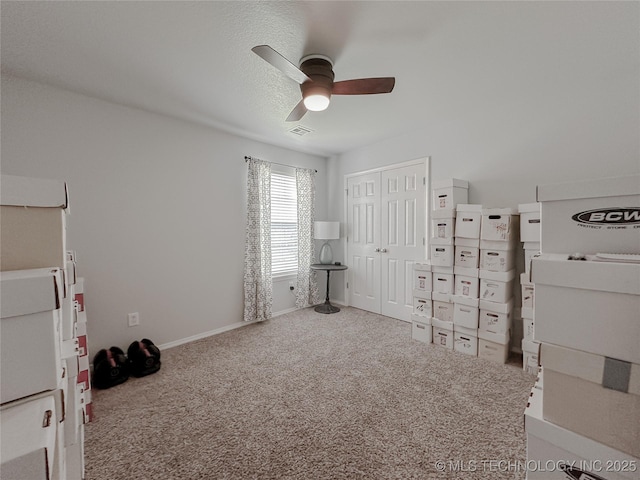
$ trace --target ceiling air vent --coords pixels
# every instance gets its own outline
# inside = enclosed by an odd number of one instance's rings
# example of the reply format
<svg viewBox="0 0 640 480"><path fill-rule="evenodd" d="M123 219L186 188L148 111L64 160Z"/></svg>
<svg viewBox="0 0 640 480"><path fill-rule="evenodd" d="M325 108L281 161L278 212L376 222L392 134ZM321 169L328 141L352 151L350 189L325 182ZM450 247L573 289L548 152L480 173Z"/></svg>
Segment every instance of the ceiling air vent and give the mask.
<svg viewBox="0 0 640 480"><path fill-rule="evenodd" d="M309 133L313 132L313 130L312 130L307 127L301 125L297 125L297 126L290 130L289 131L289 132L299 136L303 136Z"/></svg>

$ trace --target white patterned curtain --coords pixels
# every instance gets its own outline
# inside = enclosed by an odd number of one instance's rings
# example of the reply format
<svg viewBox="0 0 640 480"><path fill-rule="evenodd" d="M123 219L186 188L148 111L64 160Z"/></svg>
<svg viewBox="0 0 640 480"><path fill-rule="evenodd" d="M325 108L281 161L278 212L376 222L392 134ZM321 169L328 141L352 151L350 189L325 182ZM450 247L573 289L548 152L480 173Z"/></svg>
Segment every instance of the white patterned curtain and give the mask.
<svg viewBox="0 0 640 480"><path fill-rule="evenodd" d="M296 307L301 308L320 302L316 273L310 267L315 257L315 248L313 236L313 230L315 215L315 170L296 168L297 208L298 232L298 268L296 294Z"/></svg>
<svg viewBox="0 0 640 480"><path fill-rule="evenodd" d="M244 321L263 321L271 318L272 308L271 241L271 167L270 163L255 159L248 159L247 191L247 215L244 272Z"/></svg>

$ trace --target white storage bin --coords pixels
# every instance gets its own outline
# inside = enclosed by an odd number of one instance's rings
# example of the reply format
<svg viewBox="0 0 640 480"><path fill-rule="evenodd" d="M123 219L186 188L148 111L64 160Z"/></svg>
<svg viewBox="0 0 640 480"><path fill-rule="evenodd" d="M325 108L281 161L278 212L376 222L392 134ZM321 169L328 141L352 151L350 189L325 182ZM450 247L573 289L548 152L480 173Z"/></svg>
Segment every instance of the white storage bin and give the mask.
<svg viewBox="0 0 640 480"><path fill-rule="evenodd" d="M429 264L415 263L413 267L414 275L414 283L413 287L414 291L414 295L416 295L416 292L432 292L432 280L431 265Z"/></svg>
<svg viewBox="0 0 640 480"><path fill-rule="evenodd" d="M454 250L454 245L434 245L430 245L431 257L431 262L432 266L451 267L453 266Z"/></svg>
<svg viewBox="0 0 640 480"><path fill-rule="evenodd" d="M539 369L539 351L540 343L526 339L522 339L523 363L523 370L531 374L537 375Z"/></svg>
<svg viewBox="0 0 640 480"><path fill-rule="evenodd" d="M535 287L533 283L529 282L529 277L526 273L522 273L520 279L521 287L521 291L522 307L529 308L534 308L534 303Z"/></svg>
<svg viewBox="0 0 640 480"><path fill-rule="evenodd" d="M457 266L469 268L478 268L479 264L479 248L475 247L469 247L457 245L455 247L455 253L454 266Z"/></svg>
<svg viewBox="0 0 640 480"><path fill-rule="evenodd" d="M478 350L478 345L477 330L472 328L466 328L454 324L454 350L472 356L477 356Z"/></svg>
<svg viewBox="0 0 640 480"><path fill-rule="evenodd" d="M480 238L482 214L483 205L474 204L461 204L456 207L457 212L455 228L456 237L465 238L471 238L476 239Z"/></svg>
<svg viewBox="0 0 640 480"><path fill-rule="evenodd" d="M431 318L427 318L420 316L412 315L412 339L426 343L432 343L432 331Z"/></svg>
<svg viewBox="0 0 640 480"><path fill-rule="evenodd" d="M432 317L432 307L431 292L422 292L421 296L413 296L413 314L418 315L424 317Z"/></svg>
<svg viewBox="0 0 640 480"><path fill-rule="evenodd" d="M454 267L454 281L455 283L454 294L471 298L478 298L479 286L478 269L474 268Z"/></svg>
<svg viewBox="0 0 640 480"><path fill-rule="evenodd" d="M505 272L514 268L515 260L515 250L480 249L480 268L483 270L499 272Z"/></svg>
<svg viewBox="0 0 640 480"><path fill-rule="evenodd" d="M540 254L540 243L528 242L524 244L524 253L525 269L525 273L530 274L531 261L533 257Z"/></svg>
<svg viewBox="0 0 640 480"><path fill-rule="evenodd" d="M433 200L433 210L448 210L456 207L457 204L463 203L467 203L468 199L468 182L463 180L455 179L449 179L445 180L432 182Z"/></svg>
<svg viewBox="0 0 640 480"><path fill-rule="evenodd" d="M431 243L436 244L452 244L454 236L456 211L455 209L449 209L447 210L443 209L431 212Z"/></svg>
<svg viewBox="0 0 640 480"><path fill-rule="evenodd" d="M0 272L0 376L2 380L2 387L0 391L0 403L4 403L41 392L56 389L59 381L62 377L62 366L60 346L61 340L61 309L62 299L59 295L64 291L61 269L44 268L40 269Z"/></svg>
<svg viewBox="0 0 640 480"><path fill-rule="evenodd" d="M454 304L450 300L450 295L446 295L440 294L434 292L432 295L433 303L433 318L443 321L453 323Z"/></svg>
<svg viewBox="0 0 640 480"><path fill-rule="evenodd" d="M499 334L478 330L478 357L479 357L505 364L509 354L509 343L510 339L509 332L503 334Z"/></svg>
<svg viewBox="0 0 640 480"><path fill-rule="evenodd" d="M507 272L493 272L484 270L480 270L480 299L487 300L499 303L506 303L513 297L513 281L515 277L515 270L511 270Z"/></svg>
<svg viewBox="0 0 640 480"><path fill-rule="evenodd" d="M479 311L477 299L471 299L466 297L454 295L452 299L454 303L454 308L453 323L464 328L477 329L478 325Z"/></svg>
<svg viewBox="0 0 640 480"><path fill-rule="evenodd" d="M495 209L482 209L482 215L481 240L514 242L518 242L519 224L519 215L515 209L505 208L499 208Z"/></svg>
<svg viewBox="0 0 640 480"><path fill-rule="evenodd" d="M432 291L438 293L448 295L454 293L454 280L453 267L434 267L434 271L432 273Z"/></svg>
<svg viewBox="0 0 640 480"><path fill-rule="evenodd" d="M640 336L640 264L568 260L566 255L543 254L533 260L532 279L535 284L535 340L593 353L634 363L640 363L640 350L638 340Z"/></svg>
<svg viewBox="0 0 640 480"><path fill-rule="evenodd" d="M453 350L454 346L454 339L453 324L450 322L445 322L435 318L432 319L433 335L433 340L432 338L434 344L449 349Z"/></svg>
<svg viewBox="0 0 640 480"><path fill-rule="evenodd" d="M537 186L537 199L541 204L541 217L543 221L541 232L541 246L544 253L570 253L579 252L584 254L607 253L623 253L636 254L640 253L640 238L637 228L640 223L640 175L629 175L622 177L613 177L542 186Z"/></svg>
<svg viewBox="0 0 640 480"><path fill-rule="evenodd" d="M520 215L520 242L540 242L541 234L541 210L540 203L532 203L530 204L522 204L518 205L518 211Z"/></svg>
<svg viewBox="0 0 640 480"><path fill-rule="evenodd" d="M503 334L509 330L511 325L511 316L513 309L513 299L506 303L497 303L484 300L479 300L479 329L485 331L499 334Z"/></svg>

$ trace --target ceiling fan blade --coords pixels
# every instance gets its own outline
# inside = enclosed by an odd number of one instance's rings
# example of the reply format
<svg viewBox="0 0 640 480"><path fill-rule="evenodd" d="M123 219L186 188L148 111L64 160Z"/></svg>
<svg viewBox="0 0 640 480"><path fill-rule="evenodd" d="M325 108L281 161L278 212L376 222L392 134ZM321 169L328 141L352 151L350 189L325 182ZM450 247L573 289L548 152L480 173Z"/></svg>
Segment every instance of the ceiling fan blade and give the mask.
<svg viewBox="0 0 640 480"><path fill-rule="evenodd" d="M371 78L347 80L333 83L332 95L351 95L374 94L389 93L393 90L395 83L395 77L383 77L381 78Z"/></svg>
<svg viewBox="0 0 640 480"><path fill-rule="evenodd" d="M294 108L286 119L287 122L294 122L299 120L307 113L307 109L304 104L302 99Z"/></svg>
<svg viewBox="0 0 640 480"><path fill-rule="evenodd" d="M309 77L283 56L268 45L260 45L252 48L252 51L262 58L270 64L298 83L301 84L311 79Z"/></svg>

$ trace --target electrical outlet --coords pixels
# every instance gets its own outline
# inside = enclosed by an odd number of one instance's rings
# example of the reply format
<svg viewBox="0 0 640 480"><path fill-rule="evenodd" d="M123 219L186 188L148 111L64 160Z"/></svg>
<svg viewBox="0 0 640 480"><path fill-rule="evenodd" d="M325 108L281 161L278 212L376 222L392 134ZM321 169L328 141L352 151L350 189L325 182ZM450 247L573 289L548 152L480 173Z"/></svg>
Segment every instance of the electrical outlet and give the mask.
<svg viewBox="0 0 640 480"><path fill-rule="evenodd" d="M129 327L138 326L140 323L139 317L139 313L137 312L133 312L135 313L129 313L128 316L128 323Z"/></svg>
<svg viewBox="0 0 640 480"><path fill-rule="evenodd" d="M290 281L289 284L289 288L292 292L295 288L295 283L292 281Z"/></svg>

